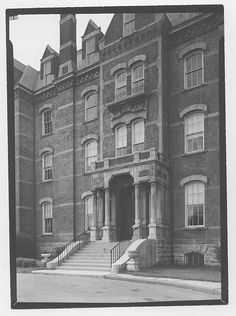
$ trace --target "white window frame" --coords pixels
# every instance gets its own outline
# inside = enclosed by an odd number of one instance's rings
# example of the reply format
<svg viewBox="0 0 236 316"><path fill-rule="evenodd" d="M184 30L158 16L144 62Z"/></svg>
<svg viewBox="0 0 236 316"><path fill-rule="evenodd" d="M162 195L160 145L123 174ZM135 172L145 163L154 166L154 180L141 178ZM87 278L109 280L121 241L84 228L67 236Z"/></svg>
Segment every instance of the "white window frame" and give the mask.
<svg viewBox="0 0 236 316"><path fill-rule="evenodd" d="M199 181L195 180L197 181L192 181L185 183L184 187L184 191L185 215L185 227L188 228L196 228L205 227L205 183L201 181ZM189 209L191 207L193 207L202 206L202 212L203 220L203 224L199 225L189 225L188 221ZM202 188L202 203L199 202L197 203L188 204L189 197L187 192L191 186L198 185L196 184L201 184ZM196 194L200 195L199 194L195 192L192 194ZM192 189L193 191L193 188Z"/></svg>
<svg viewBox="0 0 236 316"><path fill-rule="evenodd" d="M205 147L205 140L204 142L205 134L205 119L204 112L200 111L194 111L196 112L189 113L184 116L184 140L185 154L192 154L203 151ZM194 117L202 117L202 130L196 132L188 133L188 123L190 119ZM202 137L202 148L198 148L195 150L191 150L191 152L188 148L188 140L191 139L196 139L197 137L197 143L200 137Z"/></svg>
<svg viewBox="0 0 236 316"><path fill-rule="evenodd" d="M132 67L131 74L131 92L134 96L134 94L142 93L144 90L144 66L143 62L137 62L139 63L135 63ZM142 66L142 77L141 77L137 79L134 78L135 69Z"/></svg>
<svg viewBox="0 0 236 316"><path fill-rule="evenodd" d="M92 227L93 213L93 199L92 195L89 195L84 198L85 212L85 230L86 230Z"/></svg>
<svg viewBox="0 0 236 316"><path fill-rule="evenodd" d="M98 114L97 111L97 92L95 91L90 91L92 92L88 92L85 96L85 119L86 123L87 121L91 121L97 119ZM96 103L91 105L88 105L88 100L91 96L95 95L96 95ZM97 115L93 114L95 115L91 118L89 118L88 111L90 110L93 109L96 114Z"/></svg>
<svg viewBox="0 0 236 316"><path fill-rule="evenodd" d="M46 108L46 109L42 111L42 135L44 136L52 134L52 109ZM46 121L45 122L45 117L47 113L50 113L50 120ZM49 131L46 131L46 129L49 129Z"/></svg>
<svg viewBox="0 0 236 316"><path fill-rule="evenodd" d="M125 70L123 69L119 71L118 71L115 76L115 100L120 100L126 97L127 95L127 74ZM118 82L118 77L122 75L124 74L125 80Z"/></svg>
<svg viewBox="0 0 236 316"><path fill-rule="evenodd" d="M135 32L135 13L124 13L123 16L123 36L127 36Z"/></svg>
<svg viewBox="0 0 236 316"><path fill-rule="evenodd" d="M52 152L47 151L42 154L42 181L45 182L52 181L53 179L53 159ZM46 165L46 157L49 156L51 161L51 163L50 165ZM46 173L51 173L51 177L49 178L45 177Z"/></svg>
<svg viewBox="0 0 236 316"><path fill-rule="evenodd" d="M43 235L52 235L53 233L53 212L52 203L48 201L46 201L42 203L42 231ZM45 220L47 219L51 219L51 231L49 232L46 231L46 225ZM50 209L49 209L51 217L45 217L46 210L46 206L49 205L50 207Z"/></svg>
<svg viewBox="0 0 236 316"><path fill-rule="evenodd" d="M193 51L187 54L184 58L184 87L185 89L189 89L200 86L204 83L204 53L202 49L200 51L199 49L194 51ZM201 67L197 67L193 69L190 70L192 71L187 71L187 60L192 57L198 54L201 54L201 60L202 64ZM202 74L201 78L201 82L197 82L197 84L196 85L190 84L192 85L188 86L187 79L187 74L192 74L201 70L201 74Z"/></svg>
<svg viewBox="0 0 236 316"><path fill-rule="evenodd" d="M124 124L119 124L115 129L115 153L116 157L123 156L127 154L127 126ZM124 132L124 135L122 136L125 146L119 146L120 141L119 137L121 136L119 133L119 132L122 128Z"/></svg>
<svg viewBox="0 0 236 316"><path fill-rule="evenodd" d="M89 141L85 142L85 170L86 172L91 171L95 170L94 169L94 164L97 160L98 150L97 145L97 141L93 139L91 140L87 140ZM96 146L96 156L95 154L90 156L88 156L88 149L89 145L92 145L90 144L95 144ZM88 164L88 159L92 159L92 164Z"/></svg>
<svg viewBox="0 0 236 316"><path fill-rule="evenodd" d="M142 151L144 150L145 142L145 124L143 119L137 119L139 120L135 120L132 124L132 152ZM141 122L143 125L143 142L136 142L135 138L136 138L135 132L135 128L136 124L140 124Z"/></svg>

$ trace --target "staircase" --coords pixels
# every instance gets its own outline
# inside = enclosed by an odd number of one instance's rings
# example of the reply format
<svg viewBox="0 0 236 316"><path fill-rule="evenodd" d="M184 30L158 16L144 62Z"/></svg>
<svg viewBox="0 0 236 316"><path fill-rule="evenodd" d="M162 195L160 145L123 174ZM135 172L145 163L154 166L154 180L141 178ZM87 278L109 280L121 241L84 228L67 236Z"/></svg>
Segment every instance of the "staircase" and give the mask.
<svg viewBox="0 0 236 316"><path fill-rule="evenodd" d="M110 250L113 246L117 244L117 242L96 241L90 242L83 248L69 257L68 259L55 268L58 270L76 270L91 271L108 272L111 270L110 261Z"/></svg>

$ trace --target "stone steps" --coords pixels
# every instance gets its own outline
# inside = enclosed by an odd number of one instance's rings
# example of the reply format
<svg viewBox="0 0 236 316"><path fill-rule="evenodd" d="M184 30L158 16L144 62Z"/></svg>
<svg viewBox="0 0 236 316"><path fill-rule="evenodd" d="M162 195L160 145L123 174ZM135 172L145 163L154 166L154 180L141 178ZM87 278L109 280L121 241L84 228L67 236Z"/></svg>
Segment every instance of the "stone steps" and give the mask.
<svg viewBox="0 0 236 316"><path fill-rule="evenodd" d="M74 270L95 271L108 272L111 270L110 261L110 250L118 242L109 242L97 241L95 242L90 242L83 248L76 253L71 256L65 261L58 266L57 266L56 270Z"/></svg>

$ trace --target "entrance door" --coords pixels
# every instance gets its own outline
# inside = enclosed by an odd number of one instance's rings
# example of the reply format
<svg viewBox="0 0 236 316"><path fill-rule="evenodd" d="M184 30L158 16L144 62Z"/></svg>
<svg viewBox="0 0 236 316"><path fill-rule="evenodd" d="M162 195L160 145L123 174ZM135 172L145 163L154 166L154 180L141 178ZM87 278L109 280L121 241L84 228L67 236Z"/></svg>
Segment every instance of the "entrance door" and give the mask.
<svg viewBox="0 0 236 316"><path fill-rule="evenodd" d="M119 193L118 212L118 216L119 236L119 240L129 240L132 238L133 232L132 226L134 225L134 215L133 208L134 210L133 199L133 187L131 186L126 186L128 187L123 187L119 189Z"/></svg>
<svg viewBox="0 0 236 316"><path fill-rule="evenodd" d="M132 226L134 225L134 194L133 177L127 174L123 175L115 176L111 183L111 187L112 191L115 196L116 230L117 228L117 240L121 241L124 240L129 240L132 238L133 232Z"/></svg>

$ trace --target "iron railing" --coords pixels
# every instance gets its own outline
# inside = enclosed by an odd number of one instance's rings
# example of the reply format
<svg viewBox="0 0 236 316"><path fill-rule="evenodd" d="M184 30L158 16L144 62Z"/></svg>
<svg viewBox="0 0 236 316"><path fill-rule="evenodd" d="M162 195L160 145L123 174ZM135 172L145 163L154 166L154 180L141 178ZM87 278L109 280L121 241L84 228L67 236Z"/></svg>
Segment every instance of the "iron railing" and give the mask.
<svg viewBox="0 0 236 316"><path fill-rule="evenodd" d="M123 241L119 241L115 246L110 249L110 260L111 266L112 268L112 264L118 260L125 252L130 244L131 244L131 240L125 240ZM139 228L140 228L141 225L140 225L134 228L133 232Z"/></svg>
<svg viewBox="0 0 236 316"><path fill-rule="evenodd" d="M58 267L62 261L69 258L69 256L78 251L87 244L88 244L89 240L89 229L79 235L69 242L64 246L64 250L58 255Z"/></svg>

